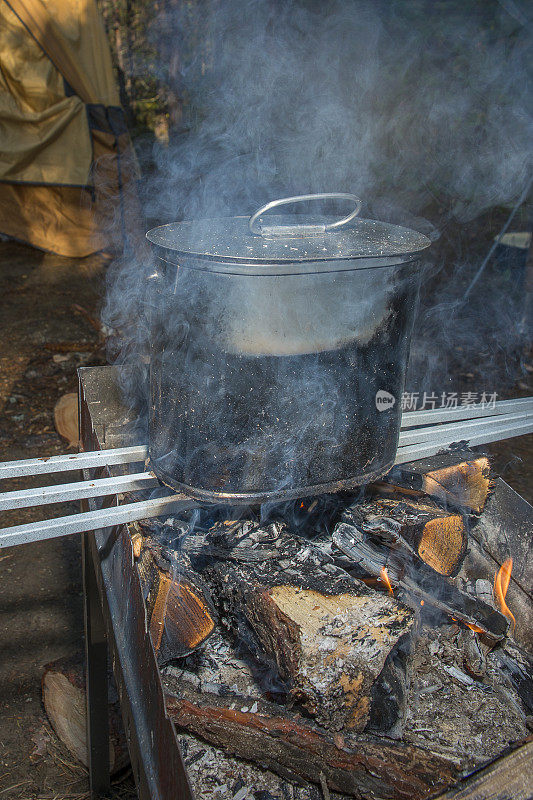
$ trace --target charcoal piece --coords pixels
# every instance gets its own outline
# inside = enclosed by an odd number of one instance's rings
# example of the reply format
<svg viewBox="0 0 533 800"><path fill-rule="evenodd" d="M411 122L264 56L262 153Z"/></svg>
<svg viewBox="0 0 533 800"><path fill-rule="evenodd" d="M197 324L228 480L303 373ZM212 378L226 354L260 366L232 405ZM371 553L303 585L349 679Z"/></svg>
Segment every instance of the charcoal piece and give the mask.
<svg viewBox="0 0 533 800"><path fill-rule="evenodd" d="M408 634L401 639L388 656L382 671L372 688L371 714L367 728L369 732L382 734L397 739L401 738L407 710L407 701L410 682L410 654L412 643L412 636Z"/></svg>

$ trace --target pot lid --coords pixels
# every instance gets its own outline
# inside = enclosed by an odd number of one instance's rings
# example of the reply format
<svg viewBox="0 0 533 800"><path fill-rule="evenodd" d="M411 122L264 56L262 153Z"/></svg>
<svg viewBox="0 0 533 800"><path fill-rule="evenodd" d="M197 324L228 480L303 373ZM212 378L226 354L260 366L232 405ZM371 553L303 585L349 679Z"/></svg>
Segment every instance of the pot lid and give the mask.
<svg viewBox="0 0 533 800"><path fill-rule="evenodd" d="M431 242L424 234L403 227L369 219L355 218L362 204L354 195L335 194L308 195L274 201L261 208L249 218L242 216L170 223L150 230L146 235L149 241L167 251L167 257L173 261L172 254L221 262L256 263L273 263L327 261L342 259L383 258L416 254L429 246ZM352 213L340 220L331 217L290 214L264 216L268 210L277 206L318 199L333 199L353 200L357 206Z"/></svg>

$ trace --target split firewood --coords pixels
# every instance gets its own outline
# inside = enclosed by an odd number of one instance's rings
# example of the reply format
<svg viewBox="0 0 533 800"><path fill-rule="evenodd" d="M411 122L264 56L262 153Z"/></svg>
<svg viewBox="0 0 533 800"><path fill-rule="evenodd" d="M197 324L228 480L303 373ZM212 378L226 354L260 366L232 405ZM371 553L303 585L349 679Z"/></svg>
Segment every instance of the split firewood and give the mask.
<svg viewBox="0 0 533 800"><path fill-rule="evenodd" d="M86 702L85 673L83 660L80 655L69 658L62 658L46 665L42 680L42 695L44 708L56 735L74 757L88 767L88 757L86 723ZM109 697L109 731L110 735L109 748L110 769L112 774L121 771L129 764L129 756L122 721L117 692L110 672L108 689Z"/></svg>
<svg viewBox="0 0 533 800"><path fill-rule="evenodd" d="M426 459L396 466L384 479L386 483L395 485L400 490L414 490L430 496L453 507L481 514L492 488L489 457L473 453L466 453L461 457L452 452Z"/></svg>
<svg viewBox="0 0 533 800"><path fill-rule="evenodd" d="M70 447L78 447L79 439L78 412L78 397L77 393L67 393L58 400L54 408L54 422L57 432L68 441Z"/></svg>
<svg viewBox="0 0 533 800"><path fill-rule="evenodd" d="M331 730L362 730L369 719L372 685L383 668L386 658L400 637L411 629L413 613L396 600L353 579L312 544L287 534L281 525L276 523L264 528L257 528L241 538L225 558L206 568L204 575L210 583L223 620L238 636L254 648L260 658L274 663L282 679L288 683L293 698L299 702L323 725Z"/></svg>
<svg viewBox="0 0 533 800"><path fill-rule="evenodd" d="M391 586L391 591L410 607L422 607L426 604L482 632L495 643L507 635L509 627L508 619L492 606L470 594L461 590L452 582L429 567L413 552L404 546L393 526L384 527L382 522L376 527L369 526L366 530L354 523L342 522L336 525L333 534L333 545L352 562L353 571L346 564L345 569L359 578L363 574L372 575Z"/></svg>
<svg viewBox="0 0 533 800"><path fill-rule="evenodd" d="M342 514L342 520L349 524L356 524L359 529L387 540L395 539L397 543L403 541L427 564L442 575L451 576L457 573L465 556L468 540L468 536L465 518L460 514L451 514L444 510L427 498L416 500L405 498L377 496L349 506Z"/></svg>
<svg viewBox="0 0 533 800"><path fill-rule="evenodd" d="M135 545L140 552L137 564L147 608L150 633L159 664L163 664L172 659L184 656L192 652L204 642L215 630L216 615L208 588L194 571L186 555L175 553L172 560L167 560L161 547L152 541L144 539L142 549L136 541Z"/></svg>
<svg viewBox="0 0 533 800"><path fill-rule="evenodd" d="M432 751L366 735L334 734L287 708L264 700L253 700L227 691L220 694L199 690L185 680L179 680L174 691L167 689L166 706L169 716L178 727L197 736L229 753L261 764L267 768L290 779L300 778L320 784L321 773L329 788L357 798L370 797L380 800L421 800L450 785L457 779L458 765L454 759L435 755Z"/></svg>

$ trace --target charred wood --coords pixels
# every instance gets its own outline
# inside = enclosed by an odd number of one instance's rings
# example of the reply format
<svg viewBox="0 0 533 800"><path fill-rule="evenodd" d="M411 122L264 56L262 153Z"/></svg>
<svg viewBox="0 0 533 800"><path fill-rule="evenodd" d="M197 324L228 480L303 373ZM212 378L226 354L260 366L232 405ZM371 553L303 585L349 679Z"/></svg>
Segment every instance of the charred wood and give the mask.
<svg viewBox="0 0 533 800"><path fill-rule="evenodd" d="M355 525L364 531L400 546L404 544L431 568L443 575L450 576L458 572L466 551L468 537L466 519L460 514L450 514L427 498L422 498L416 501L404 498L378 496L350 506L342 513L342 521Z"/></svg>
<svg viewBox="0 0 533 800"><path fill-rule="evenodd" d="M500 524L496 527L484 521L486 510L478 523L472 530L469 541L468 551L456 581L480 598L486 604L494 604L493 588L494 578L511 549L509 541L514 539L515 522L513 518L509 519L507 525ZM506 603L516 618L516 625L512 633L512 637L520 647L533 654L533 630L531 624L531 596L523 590L520 584L528 567L523 567L519 558L517 545L513 545L516 561L513 559L513 570L506 597ZM485 533L488 529L493 540L494 549L485 540ZM513 576L515 569L518 575L518 582ZM498 482L495 488L494 498L498 490ZM489 547L496 554L497 558L491 554ZM495 549L495 542L499 542L498 550ZM493 502L491 497L487 507Z"/></svg>
<svg viewBox="0 0 533 800"><path fill-rule="evenodd" d="M472 534L488 554L500 565L510 556L513 560L511 582L522 590L533 601L533 507L499 477L494 483L494 489L482 515L472 529Z"/></svg>
<svg viewBox="0 0 533 800"><path fill-rule="evenodd" d="M367 727L368 732L386 735L391 738L400 739L402 735L407 712L407 706L409 690L411 680L410 657L412 646L412 635L408 634L400 639L387 658L383 669L372 688L370 718Z"/></svg>
<svg viewBox="0 0 533 800"><path fill-rule="evenodd" d="M426 603L442 612L482 631L494 641L502 639L508 633L509 623L505 617L488 604L461 590L448 579L440 575L425 564L413 553L410 562L406 557L405 552L393 548L394 540L389 534L387 543L362 530L353 524L341 523L336 526L333 535L333 542L338 549L351 559L355 569L378 577L385 568L397 595L407 604L413 607Z"/></svg>
<svg viewBox="0 0 533 800"><path fill-rule="evenodd" d="M330 789L358 798L374 797L378 800L420 800L451 784L459 773L453 759L438 756L427 750L365 736L334 735L307 719L278 705L256 700L252 710L249 702L240 697L208 695L183 685L179 696L167 695L167 711L177 726L200 737L232 754L260 763L269 769L290 778L298 777L318 783L322 772Z"/></svg>
<svg viewBox="0 0 533 800"><path fill-rule="evenodd" d="M273 551L274 556L258 561L223 560L205 570L204 576L210 583L222 617L237 636L245 640L260 658L274 663L282 679L289 684L293 698L299 702L323 725L332 730L362 730L368 722L372 685L382 670L388 654L402 635L409 631L414 615L398 601L353 579L333 563L315 545L287 535L278 524L252 532L246 543L241 540L238 548L253 549L254 540L258 550Z"/></svg>

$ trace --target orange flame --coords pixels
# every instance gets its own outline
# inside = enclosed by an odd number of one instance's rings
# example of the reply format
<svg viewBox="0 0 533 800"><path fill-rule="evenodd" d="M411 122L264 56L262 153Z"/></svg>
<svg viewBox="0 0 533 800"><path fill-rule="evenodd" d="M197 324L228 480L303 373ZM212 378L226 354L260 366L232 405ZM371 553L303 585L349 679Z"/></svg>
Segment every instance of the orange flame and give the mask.
<svg viewBox="0 0 533 800"><path fill-rule="evenodd" d="M465 622L466 626L471 630L476 633L484 633L484 629L474 624L472 624Z"/></svg>
<svg viewBox="0 0 533 800"><path fill-rule="evenodd" d="M506 604L505 599L511 575L513 562L511 558L507 558L504 562L496 574L494 584L494 594L501 611L504 616L511 621L511 633L514 632L516 621L514 616Z"/></svg>
<svg viewBox="0 0 533 800"><path fill-rule="evenodd" d="M385 567L382 567L380 571L380 578L382 582L386 585L388 590L388 594L393 597L393 591L392 587L387 571Z"/></svg>

